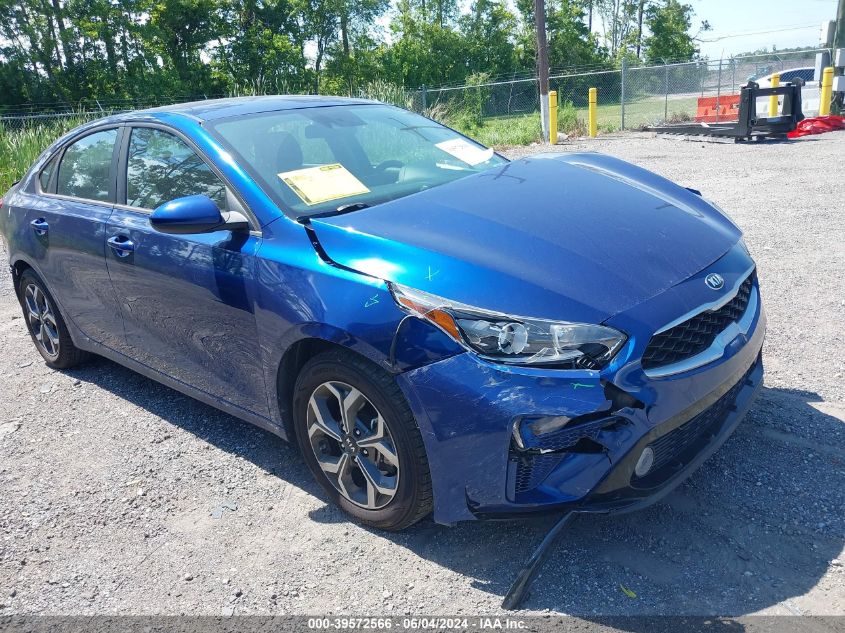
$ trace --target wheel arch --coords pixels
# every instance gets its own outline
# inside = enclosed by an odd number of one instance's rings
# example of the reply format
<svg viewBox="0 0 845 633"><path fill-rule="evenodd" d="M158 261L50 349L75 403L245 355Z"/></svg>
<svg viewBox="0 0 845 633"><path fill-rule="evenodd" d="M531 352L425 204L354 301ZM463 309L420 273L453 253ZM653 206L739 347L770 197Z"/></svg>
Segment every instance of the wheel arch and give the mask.
<svg viewBox="0 0 845 633"><path fill-rule="evenodd" d="M294 435L292 408L293 392L296 381L304 365L312 358L321 353L336 350L354 356L371 366L377 371L390 373L386 368L381 366L369 356L354 348L338 342L315 336L305 336L296 341L287 348L281 358L277 368L275 386L277 404L284 431L289 441L293 441Z"/></svg>
<svg viewBox="0 0 845 633"><path fill-rule="evenodd" d="M19 258L11 263L10 267L12 271L13 286L16 296L19 295L19 286L21 277L26 270L31 269L37 274L43 282L43 277L32 265L22 258Z"/></svg>
<svg viewBox="0 0 845 633"><path fill-rule="evenodd" d="M65 308L61 299L54 290L51 284L35 262L23 255L16 255L10 261L10 267L12 272L13 286L16 298L20 300L20 279L26 271L31 270L45 287L62 317L72 342L80 349L90 349L86 346L87 338L78 328L73 319Z"/></svg>
<svg viewBox="0 0 845 633"><path fill-rule="evenodd" d="M309 447L310 433L297 434L294 427L302 431L306 427L293 423L293 404L300 406L311 393L310 389L315 385L331 379L332 372L326 373L326 366L336 366L341 376L349 375L341 380L355 384L357 375L367 382L374 391L362 388L361 392L369 399L377 396L377 400L371 400L378 411L385 411L377 404L379 397L395 416L385 417L392 434L401 431L406 441L394 449L397 455L402 451L409 460L407 466L413 474L405 477L404 491L412 496L405 497L405 502L377 508L373 512L389 512L389 515L378 515L374 518L357 514L336 499L342 508L364 523L391 530L407 527L430 513L434 505L433 492L426 444L422 437L422 431L407 397L395 379L396 374L367 355L365 350L356 349L338 342L316 337L307 337L299 340L288 348L282 357L277 374L279 405L284 414L285 433L290 441L295 442L315 476L331 496L336 493L323 483L312 462L314 458ZM320 359L320 374L309 374L307 389L296 391L296 384L311 359L323 353L335 351L341 358Z"/></svg>

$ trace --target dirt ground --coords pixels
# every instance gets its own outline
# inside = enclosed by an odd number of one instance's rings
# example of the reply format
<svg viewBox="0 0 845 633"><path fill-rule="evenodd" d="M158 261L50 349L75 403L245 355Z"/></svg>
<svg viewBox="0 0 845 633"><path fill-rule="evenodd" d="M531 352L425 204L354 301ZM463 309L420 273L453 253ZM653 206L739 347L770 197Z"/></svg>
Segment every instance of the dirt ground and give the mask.
<svg viewBox="0 0 845 633"><path fill-rule="evenodd" d="M275 437L102 359L66 372L49 371L31 345L5 270L0 284L0 614L487 614L499 611L501 598L520 566L551 524L550 517L507 523L470 523L447 529L426 520L402 534L383 534L354 525L326 502L293 447ZM693 142L638 134L560 145L554 151L596 150L619 156L697 189L723 207L741 227L758 264L769 321L765 389L737 433L692 478L661 503L638 513L611 518L579 517L546 564L525 606L528 612L560 612L595 621L609 614L845 614L845 344L841 328L845 314L845 217L841 187L845 179L845 131L788 143L745 145ZM542 149L536 147L507 151L511 157Z"/></svg>

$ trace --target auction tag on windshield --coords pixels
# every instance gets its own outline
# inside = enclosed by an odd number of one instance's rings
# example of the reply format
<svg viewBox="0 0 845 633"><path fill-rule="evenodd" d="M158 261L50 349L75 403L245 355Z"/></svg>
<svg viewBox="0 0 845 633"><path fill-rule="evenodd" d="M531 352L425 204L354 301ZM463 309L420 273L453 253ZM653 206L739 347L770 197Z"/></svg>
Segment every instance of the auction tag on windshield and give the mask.
<svg viewBox="0 0 845 633"><path fill-rule="evenodd" d="M438 143L437 142L436 147L469 165L474 166L487 161L493 156L494 152L492 149L481 148L461 138L456 138Z"/></svg>
<svg viewBox="0 0 845 633"><path fill-rule="evenodd" d="M320 166L295 170L277 174L279 178L293 190L306 204L311 205L332 200L368 193L369 189L341 164L329 164Z"/></svg>

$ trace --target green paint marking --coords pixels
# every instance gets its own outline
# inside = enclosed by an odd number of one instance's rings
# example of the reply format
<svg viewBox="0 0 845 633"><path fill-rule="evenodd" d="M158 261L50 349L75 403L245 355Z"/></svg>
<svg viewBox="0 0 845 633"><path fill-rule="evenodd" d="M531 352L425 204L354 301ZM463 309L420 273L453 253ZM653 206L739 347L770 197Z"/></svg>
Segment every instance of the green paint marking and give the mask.
<svg viewBox="0 0 845 633"><path fill-rule="evenodd" d="M573 389L584 388L592 388L596 386L597 385L592 384L576 383L572 383L572 385Z"/></svg>

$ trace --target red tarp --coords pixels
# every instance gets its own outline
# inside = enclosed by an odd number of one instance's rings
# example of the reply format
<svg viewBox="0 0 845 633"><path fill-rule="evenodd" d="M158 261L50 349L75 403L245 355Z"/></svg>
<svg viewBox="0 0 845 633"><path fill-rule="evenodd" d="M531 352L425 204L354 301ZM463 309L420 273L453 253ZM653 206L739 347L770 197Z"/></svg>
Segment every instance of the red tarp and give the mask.
<svg viewBox="0 0 845 633"><path fill-rule="evenodd" d="M788 133L788 138L797 138L802 136L818 134L836 130L845 130L845 117L833 115L828 115L804 119L798 123L796 129Z"/></svg>

